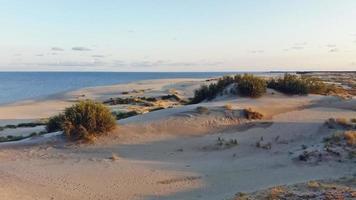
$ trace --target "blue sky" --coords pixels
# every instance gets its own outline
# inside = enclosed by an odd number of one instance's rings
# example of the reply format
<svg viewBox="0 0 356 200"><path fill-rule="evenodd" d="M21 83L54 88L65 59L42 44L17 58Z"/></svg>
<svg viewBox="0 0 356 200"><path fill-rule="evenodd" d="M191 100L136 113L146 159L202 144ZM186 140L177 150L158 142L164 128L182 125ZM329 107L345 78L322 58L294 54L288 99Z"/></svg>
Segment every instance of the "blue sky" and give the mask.
<svg viewBox="0 0 356 200"><path fill-rule="evenodd" d="M356 70L356 1L352 0L240 0L133 0L121 1L102 0L98 1L70 0L0 0L0 70L21 71L130 71L239 71L294 70Z"/></svg>

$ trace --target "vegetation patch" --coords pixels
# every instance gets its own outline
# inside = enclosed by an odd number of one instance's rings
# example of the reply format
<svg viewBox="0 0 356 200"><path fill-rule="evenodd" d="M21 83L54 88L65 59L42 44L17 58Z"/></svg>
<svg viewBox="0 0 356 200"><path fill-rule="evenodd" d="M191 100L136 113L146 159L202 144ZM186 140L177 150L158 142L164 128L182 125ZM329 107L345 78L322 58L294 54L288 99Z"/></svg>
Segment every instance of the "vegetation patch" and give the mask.
<svg viewBox="0 0 356 200"><path fill-rule="evenodd" d="M330 128L334 129L328 137L324 137L322 145L316 145L317 148L312 148L312 147L308 149L307 147L303 148L303 152L298 155L298 160L310 163L317 163L322 161L331 160L335 160L339 162L353 161L354 158L356 158L356 132L355 127L350 125L350 120L344 119L345 118L337 119L331 118L326 121L326 125Z"/></svg>
<svg viewBox="0 0 356 200"><path fill-rule="evenodd" d="M119 160L119 155L118 157L115 153L111 153L113 154L108 158L113 161Z"/></svg>
<svg viewBox="0 0 356 200"><path fill-rule="evenodd" d="M337 180L324 180L312 181L290 185L277 186L267 189L251 193L237 193L233 199L234 200L280 200L285 199L300 200L310 199L317 200L334 200L338 199L343 200L348 200L355 199L356 195L356 180L354 176L349 178L341 178Z"/></svg>
<svg viewBox="0 0 356 200"><path fill-rule="evenodd" d="M0 136L0 142L9 142L18 141L29 138L37 136L43 135L47 133L46 131L42 131L40 132L34 132L26 136L21 135L19 136L14 136L10 135L6 136Z"/></svg>
<svg viewBox="0 0 356 200"><path fill-rule="evenodd" d="M224 138L218 137L217 142L217 146L224 148L228 148L239 145L238 141L236 140L238 139L233 139L225 140Z"/></svg>
<svg viewBox="0 0 356 200"><path fill-rule="evenodd" d="M65 117L64 114L60 114L50 117L46 126L47 133L48 132L53 132L62 131L63 129L63 125L65 121Z"/></svg>
<svg viewBox="0 0 356 200"><path fill-rule="evenodd" d="M174 101L178 102L182 104L186 104L188 102L184 99L183 99L176 94L167 94L169 95L165 95L156 97L137 97L119 98L121 97L114 98L110 98L110 99L103 102L104 104L115 105L121 105L128 104L132 105L151 106L155 106L155 104L154 103L159 101L160 100L167 100Z"/></svg>
<svg viewBox="0 0 356 200"><path fill-rule="evenodd" d="M44 122L30 122L28 123L20 123L16 125L10 125L0 126L0 131L7 129L25 128L31 127L42 126L47 124Z"/></svg>
<svg viewBox="0 0 356 200"><path fill-rule="evenodd" d="M57 116L51 117L50 122L47 126L47 130L51 130L56 129L63 130L66 137L72 140L91 140L97 136L102 135L114 129L116 125L116 121L109 109L102 104L89 100L85 101L82 101L70 107L65 109L64 113ZM60 121L54 121L58 119Z"/></svg>
<svg viewBox="0 0 356 200"><path fill-rule="evenodd" d="M239 75L235 76L235 80L237 84L236 88L237 88L238 93L244 96L256 98L261 96L265 93L266 93L267 84L265 80L261 78L254 76L250 74L244 74L243 76Z"/></svg>
<svg viewBox="0 0 356 200"><path fill-rule="evenodd" d="M233 108L232 104L225 104L224 107L224 109L229 110L233 110Z"/></svg>
<svg viewBox="0 0 356 200"><path fill-rule="evenodd" d="M324 94L327 90L326 84L325 84L320 80L316 78L311 78L289 74L285 74L283 78L273 79L269 80L268 83L268 88L271 88L287 94L307 95L307 94L311 93L320 94Z"/></svg>
<svg viewBox="0 0 356 200"><path fill-rule="evenodd" d="M113 113L117 120L123 119L134 116L141 114L142 113L140 113L136 111L130 111L126 112L115 112Z"/></svg>
<svg viewBox="0 0 356 200"><path fill-rule="evenodd" d="M245 117L246 118L249 120L258 120L263 118L263 114L260 113L256 111L254 111L250 108L246 109L243 109L243 114Z"/></svg>
<svg viewBox="0 0 356 200"><path fill-rule="evenodd" d="M336 86L332 84L328 84L324 83L321 79L315 77L307 76L302 76L294 75L286 73L283 77L275 79L273 78L268 81L267 87L282 92L286 94L297 95L317 94L326 95L330 95L347 96L348 94L345 89Z"/></svg>
<svg viewBox="0 0 356 200"><path fill-rule="evenodd" d="M239 93L241 95L249 97L260 97L266 92L267 84L265 80L261 78L249 74L239 75L232 76L225 76L217 80L216 83L211 83L208 85L202 85L199 89L195 90L193 98L190 103L194 104L199 103L205 100L211 100L225 92L229 94L235 94ZM226 88L234 83L235 87L228 90Z"/></svg>
<svg viewBox="0 0 356 200"><path fill-rule="evenodd" d="M347 131L344 133L344 137L346 141L346 142L349 146L356 147L356 130L351 130L353 131Z"/></svg>
<svg viewBox="0 0 356 200"><path fill-rule="evenodd" d="M104 104L115 105L125 104L138 105L147 105L145 106L153 105L146 102L148 100L144 97L136 97L122 98L119 97L115 98L111 98L108 100L103 102ZM154 98L150 98L151 103L158 100Z"/></svg>
<svg viewBox="0 0 356 200"><path fill-rule="evenodd" d="M354 119L347 120L349 119L343 118L329 118L325 123L329 128L334 129L355 129L356 127L356 123L352 120Z"/></svg>
<svg viewBox="0 0 356 200"><path fill-rule="evenodd" d="M210 112L208 108L203 106L198 106L196 109L196 111L200 114L209 114L209 112Z"/></svg>
<svg viewBox="0 0 356 200"><path fill-rule="evenodd" d="M202 85L199 89L195 90L193 99L192 99L190 103L194 104L199 103L205 100L210 100L214 99L217 95L222 94L225 88L231 84L235 83L235 78L234 78L231 76L225 76L223 77L218 79L216 83L212 83L208 85Z"/></svg>

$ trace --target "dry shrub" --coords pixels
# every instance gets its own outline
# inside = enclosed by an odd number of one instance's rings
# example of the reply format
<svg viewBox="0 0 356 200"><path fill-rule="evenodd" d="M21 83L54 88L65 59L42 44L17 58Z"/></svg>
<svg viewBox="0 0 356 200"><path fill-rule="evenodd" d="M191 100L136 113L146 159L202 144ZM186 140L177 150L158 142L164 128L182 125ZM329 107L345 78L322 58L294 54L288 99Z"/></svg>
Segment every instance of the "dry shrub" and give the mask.
<svg viewBox="0 0 356 200"><path fill-rule="evenodd" d="M281 195L282 195L286 192L284 188L280 186L276 187L275 187L271 189L270 189L269 193L267 197L268 200L276 200L280 199Z"/></svg>
<svg viewBox="0 0 356 200"><path fill-rule="evenodd" d="M345 118L336 118L336 120L335 120L337 124L341 125L342 126L348 126L349 124L347 119Z"/></svg>
<svg viewBox="0 0 356 200"><path fill-rule="evenodd" d="M111 153L113 154L108 158L111 159L113 161L115 161L119 159L119 158L115 153Z"/></svg>
<svg viewBox="0 0 356 200"><path fill-rule="evenodd" d="M94 141L96 136L104 134L114 129L116 125L115 119L109 109L102 104L92 101L88 100L86 101L82 101L70 107L65 109L64 113L51 118L47 126L47 130L62 130L67 137L72 140L79 140Z"/></svg>
<svg viewBox="0 0 356 200"><path fill-rule="evenodd" d="M224 107L226 110L233 110L233 106L230 104L225 104Z"/></svg>
<svg viewBox="0 0 356 200"><path fill-rule="evenodd" d="M337 132L333 134L329 137L324 138L324 142L331 144L340 144L341 141L342 143L343 136L342 132Z"/></svg>
<svg viewBox="0 0 356 200"><path fill-rule="evenodd" d="M196 109L199 114L208 114L209 113L209 109L206 107L202 106L198 106Z"/></svg>
<svg viewBox="0 0 356 200"><path fill-rule="evenodd" d="M341 126L343 128L351 128L353 127L352 120L349 121L345 118L330 118L325 122L329 128L336 128Z"/></svg>
<svg viewBox="0 0 356 200"><path fill-rule="evenodd" d="M320 183L319 183L316 181L309 181L307 184L308 187L314 189L318 189L320 187Z"/></svg>
<svg viewBox="0 0 356 200"><path fill-rule="evenodd" d="M348 145L352 146L356 146L356 131L346 131L344 134L344 136Z"/></svg>
<svg viewBox="0 0 356 200"><path fill-rule="evenodd" d="M250 108L246 109L244 109L243 112L244 116L249 120L262 119L263 117L263 115L261 113L254 111Z"/></svg>
<svg viewBox="0 0 356 200"><path fill-rule="evenodd" d="M240 192L236 194L234 200L248 200L251 198L247 197L249 196L244 193Z"/></svg>

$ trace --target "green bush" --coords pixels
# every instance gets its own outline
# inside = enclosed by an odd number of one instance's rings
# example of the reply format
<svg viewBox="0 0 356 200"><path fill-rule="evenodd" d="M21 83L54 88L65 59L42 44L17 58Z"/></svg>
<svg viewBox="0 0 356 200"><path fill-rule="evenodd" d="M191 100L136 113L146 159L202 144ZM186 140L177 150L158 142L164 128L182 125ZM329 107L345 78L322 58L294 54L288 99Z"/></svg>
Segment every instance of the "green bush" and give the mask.
<svg viewBox="0 0 356 200"><path fill-rule="evenodd" d="M234 83L234 78L230 76L224 76L224 77L217 79L219 80L215 83L211 83L210 85L202 85L199 89L195 90L193 99L192 99L191 103L196 104L194 103L199 103L205 100L211 100L215 98L218 94L222 94L222 93L227 86L233 83Z"/></svg>
<svg viewBox="0 0 356 200"><path fill-rule="evenodd" d="M46 127L46 131L49 132L54 132L63 130L62 124L63 126L64 122L65 119L63 114L59 114L59 115L54 116L49 119L47 124Z"/></svg>
<svg viewBox="0 0 356 200"><path fill-rule="evenodd" d="M317 94L325 94L329 88L328 88L326 84L319 79L318 78L308 77L303 77L302 75L302 80L304 81L307 86L308 90L308 93Z"/></svg>
<svg viewBox="0 0 356 200"><path fill-rule="evenodd" d="M242 76L239 75L235 76L235 81L237 82L237 86L236 86L239 93L244 96L253 97L259 97L263 95L266 91L267 84L265 80L261 78L248 74L245 74Z"/></svg>
<svg viewBox="0 0 356 200"><path fill-rule="evenodd" d="M66 136L70 139L74 140L89 139L94 137L98 135L104 134L110 131L115 128L116 122L114 117L111 113L109 109L102 104L92 101L88 100L86 101L82 101L70 107L65 109L64 113L56 116L52 117L47 125L47 130L63 130Z"/></svg>
<svg viewBox="0 0 356 200"><path fill-rule="evenodd" d="M285 74L283 78L273 79L271 79L268 83L268 88L271 88L282 92L287 94L291 94L306 95L310 93L318 94L322 94L326 93L327 89L327 86L323 82L316 78L300 77L296 75L286 74Z"/></svg>
<svg viewBox="0 0 356 200"><path fill-rule="evenodd" d="M266 92L266 82L264 79L253 76L253 75L246 74L242 76L240 75L235 75L234 77L230 76L226 76L219 78L217 82L209 85L202 85L199 89L195 90L194 96L191 103L196 104L194 103L199 103L205 100L210 100L214 99L217 95L222 94L226 87L232 84L237 83L237 87L236 87L237 91L242 95L252 97L258 97ZM232 90L233 91L227 91L234 94L236 90Z"/></svg>

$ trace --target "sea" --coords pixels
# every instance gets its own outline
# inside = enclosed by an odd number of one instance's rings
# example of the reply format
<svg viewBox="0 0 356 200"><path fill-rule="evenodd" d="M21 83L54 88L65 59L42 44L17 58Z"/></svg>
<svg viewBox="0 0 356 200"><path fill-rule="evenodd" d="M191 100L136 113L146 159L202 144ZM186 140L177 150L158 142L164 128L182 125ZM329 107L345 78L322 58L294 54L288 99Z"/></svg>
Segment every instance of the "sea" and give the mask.
<svg viewBox="0 0 356 200"><path fill-rule="evenodd" d="M88 87L109 85L132 82L142 80L154 79L185 78L204 78L215 77L230 74L234 74L234 72L0 72L0 105L26 100L40 99L49 97L49 96L64 92L76 90L82 88Z"/></svg>

